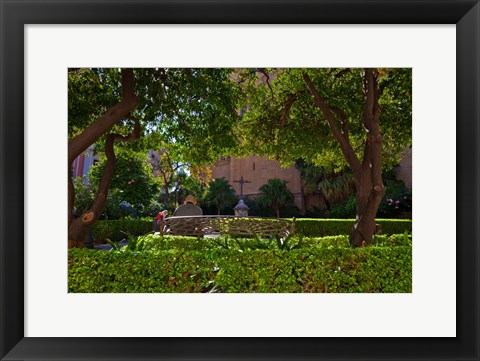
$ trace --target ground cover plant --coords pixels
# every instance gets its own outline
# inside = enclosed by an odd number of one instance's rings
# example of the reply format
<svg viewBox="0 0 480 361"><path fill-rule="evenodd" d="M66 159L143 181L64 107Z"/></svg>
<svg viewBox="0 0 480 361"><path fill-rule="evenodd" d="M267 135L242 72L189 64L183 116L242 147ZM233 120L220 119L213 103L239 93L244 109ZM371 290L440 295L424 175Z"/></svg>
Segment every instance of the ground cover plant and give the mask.
<svg viewBox="0 0 480 361"><path fill-rule="evenodd" d="M276 237L267 240L256 237L245 239L237 239L229 237L205 238L148 235L137 237L130 246L115 247L110 251L82 249L70 249L68 259L68 291L73 293L118 292L155 293L204 293L208 292L243 293L284 293L317 292L348 293L359 292L408 293L412 291L412 260L411 235L406 232L404 234L375 236L373 245L362 248L351 248L348 235L317 237L291 236L283 239Z"/></svg>

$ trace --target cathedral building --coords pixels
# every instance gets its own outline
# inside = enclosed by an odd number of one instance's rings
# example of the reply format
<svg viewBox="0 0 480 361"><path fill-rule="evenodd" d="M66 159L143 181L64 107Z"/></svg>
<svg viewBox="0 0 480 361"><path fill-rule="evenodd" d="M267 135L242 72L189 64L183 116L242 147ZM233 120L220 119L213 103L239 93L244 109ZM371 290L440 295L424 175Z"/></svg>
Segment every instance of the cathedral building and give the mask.
<svg viewBox="0 0 480 361"><path fill-rule="evenodd" d="M291 191L294 196L294 203L303 213L307 209L316 207L321 209L325 207L319 194L312 194L307 197L304 196L302 182L299 171L293 166L284 169L279 162L263 157L253 155L245 158L229 157L219 159L212 169L212 175L214 179L225 178L233 188L239 198L243 190L243 198L247 199L258 196L260 192L259 188L263 185L267 183L269 179L277 178L287 182L287 188Z"/></svg>
<svg viewBox="0 0 480 361"><path fill-rule="evenodd" d="M225 178L236 192L239 198L243 190L243 199L254 198L260 194L259 188L263 185L267 183L269 179L276 178L287 182L287 186L294 196L294 200L295 206L299 209L301 214L313 209L321 210L325 210L327 206L325 199L320 193L310 190L305 192L299 170L292 166L284 169L279 162L263 157L253 155L245 158L229 157L221 157L212 168L212 176L214 179ZM410 148L396 169L397 179L402 180L408 188L412 189L412 149Z"/></svg>

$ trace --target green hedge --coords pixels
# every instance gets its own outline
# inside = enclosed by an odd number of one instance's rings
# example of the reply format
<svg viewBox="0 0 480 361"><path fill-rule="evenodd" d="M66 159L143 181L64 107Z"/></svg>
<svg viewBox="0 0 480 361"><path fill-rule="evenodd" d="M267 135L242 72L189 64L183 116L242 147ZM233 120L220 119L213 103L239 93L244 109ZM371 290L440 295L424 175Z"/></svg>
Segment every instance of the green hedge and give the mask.
<svg viewBox="0 0 480 361"><path fill-rule="evenodd" d="M265 249L278 250L280 249L275 239L266 240L246 239L229 237L211 238L201 238L181 236L159 236L149 235L145 237L146 249L152 251L162 251L174 249L178 249L186 251L205 251L213 249L226 249L242 251L265 248ZM328 248L337 247L350 248L349 236L345 235L340 235L336 236L328 236L319 238L296 236L283 240L287 249L314 248ZM409 234L397 234L395 235L376 235L374 241L374 245L378 247L405 246L412 246L412 236Z"/></svg>
<svg viewBox="0 0 480 361"><path fill-rule="evenodd" d="M145 218L143 219L135 219L113 220L98 220L93 227L93 237L96 242L105 242L106 238L116 242L127 237L126 232L136 236L145 234L153 231L153 220Z"/></svg>
<svg viewBox="0 0 480 361"><path fill-rule="evenodd" d="M300 234L312 237L320 237L333 235L350 234L352 228L354 224L355 220L351 219L306 219L296 219L296 234ZM401 234L405 232L412 233L412 221L407 219L377 219L376 221L382 226L382 230L381 234L391 235L392 234Z"/></svg>
<svg viewBox="0 0 480 361"><path fill-rule="evenodd" d="M69 249L68 290L74 293L121 292L151 293L183 292L192 293L206 292L245 293L281 293L320 292L343 293L358 292L410 293L412 289L412 257L411 246L400 246L353 248L338 246L312 247L289 250L247 250L240 252L234 249L211 248L202 250L173 248L161 250L137 252L116 251L111 252L83 249Z"/></svg>
<svg viewBox="0 0 480 361"><path fill-rule="evenodd" d="M126 237L125 232L135 235L142 235L153 231L153 221L150 219L128 219L124 220L100 220L96 222L93 228L94 241L105 241L107 238L113 241L118 241ZM355 220L341 219L306 219L296 219L296 234L312 237L319 237L337 235L349 235ZM382 224L382 234L388 235L395 234L402 234L405 232L411 233L412 229L412 221L403 219L377 219L377 223Z"/></svg>

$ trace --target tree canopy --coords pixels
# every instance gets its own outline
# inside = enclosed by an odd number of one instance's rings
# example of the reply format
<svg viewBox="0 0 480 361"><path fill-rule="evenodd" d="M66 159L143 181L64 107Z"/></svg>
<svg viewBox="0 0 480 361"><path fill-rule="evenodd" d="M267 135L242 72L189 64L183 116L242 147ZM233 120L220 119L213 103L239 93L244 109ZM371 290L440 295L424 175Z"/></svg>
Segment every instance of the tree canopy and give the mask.
<svg viewBox="0 0 480 361"><path fill-rule="evenodd" d="M235 78L244 91L241 107L244 113L242 123L237 129L242 142L242 149L245 154L253 152L269 155L285 164L292 164L300 159L325 168L328 173L350 168L354 178L357 198L356 211L356 221L350 239L352 245L357 247L373 241L373 235L376 229L375 218L380 203L385 193L381 171L398 164L403 152L411 145L411 69L352 68L340 69L287 68L283 69L242 69L236 71Z"/></svg>
<svg viewBox="0 0 480 361"><path fill-rule="evenodd" d="M210 183L205 195L205 202L209 205L215 206L217 209L218 215L220 215L221 211L226 208L233 208L236 202L236 198L235 191L225 178L218 178Z"/></svg>
<svg viewBox="0 0 480 361"><path fill-rule="evenodd" d="M288 205L288 203L293 201L294 197L290 190L288 189L286 181L275 178L268 180L266 184L264 184L259 188L260 192L259 202L272 208L275 210L276 217L279 218L280 216L280 209Z"/></svg>
<svg viewBox="0 0 480 361"><path fill-rule="evenodd" d="M178 162L187 162L194 166L212 162L221 154L231 153L237 144L232 128L238 118L236 107L239 92L231 76L232 70L225 68L177 68L127 69L75 68L68 71L68 161L69 171L68 186L69 194L68 198L69 246L73 247L81 244L86 233L104 210L115 168L116 153L120 148L124 154L134 154L141 151L159 150L164 144L168 144L168 154ZM75 193L70 167L75 158L95 143L96 151L105 153L105 164L91 208L80 217L74 219Z"/></svg>
<svg viewBox="0 0 480 361"><path fill-rule="evenodd" d="M135 206L140 203L144 206L148 206L156 196L158 196L160 186L159 181L154 175L152 171L152 166L145 153L142 157L137 157L121 155L117 155L117 160L112 180L110 184L110 190L117 189L121 194L121 200ZM100 162L92 167L90 174L90 181L95 190L98 188L105 168L105 160L103 157Z"/></svg>
<svg viewBox="0 0 480 361"><path fill-rule="evenodd" d="M126 135L132 131L133 120L138 120L141 128L141 138L134 142L118 143L114 144L133 151L153 149L158 150L160 144L169 144L169 154L177 160L197 164L202 164L214 161L219 153L230 153L237 144L231 130L232 125L238 120L236 105L238 91L230 77L232 70L227 68L153 68L149 69L134 69L135 93L139 103L134 110L111 128L108 132ZM99 69L88 69L82 68L69 70L68 132L70 141L83 132L113 106L122 101L122 77L120 69L115 68ZM104 146L104 136L98 138L100 147Z"/></svg>
<svg viewBox="0 0 480 361"><path fill-rule="evenodd" d="M382 177L382 169L388 169L397 163L411 142L412 88L412 69L356 68L334 69L295 68L253 69L204 68L99 69L69 69L68 102L69 167L75 158L93 144L105 154L105 166L93 204L83 216L73 221L72 214L75 197L73 183L69 175L69 239L78 242L103 210L114 173L116 159L115 154L120 148L125 155L167 146L170 159L196 167L214 162L219 155L267 155L289 166L300 159L323 168L327 173L338 172L351 168L357 194L357 221L351 237L352 244L357 246L371 241L375 226L375 215L385 192Z"/></svg>
<svg viewBox="0 0 480 361"><path fill-rule="evenodd" d="M289 68L284 69L243 69L238 71L237 79L243 90L240 107L244 110L243 118L237 129L239 135L242 139L242 153L248 154L254 151L258 154L265 154L289 165L301 158L310 163L324 167L328 171L340 171L349 166L334 136L322 110L312 101L312 96L304 77L304 73L309 76L313 84L328 105L337 115L337 123L342 132L347 132L352 147L359 160L363 157L365 141L364 108L366 96L364 91L365 69L313 69ZM397 164L406 148L411 145L411 69L378 69L378 82L383 91L379 101L381 109L380 119L382 137L382 163L385 170ZM348 120L348 130L343 128L340 119L344 115Z"/></svg>

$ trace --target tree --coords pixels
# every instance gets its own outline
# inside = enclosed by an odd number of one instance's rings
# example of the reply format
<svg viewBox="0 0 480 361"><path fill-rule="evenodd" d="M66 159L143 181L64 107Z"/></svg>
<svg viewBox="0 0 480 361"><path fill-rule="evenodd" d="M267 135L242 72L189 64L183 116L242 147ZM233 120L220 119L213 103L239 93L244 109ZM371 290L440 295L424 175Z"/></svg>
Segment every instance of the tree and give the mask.
<svg viewBox="0 0 480 361"><path fill-rule="evenodd" d="M152 160L153 171L155 175L159 180L162 186L162 193L161 200L165 203L176 207L176 199L173 202L170 198L170 191L172 187L176 198L177 198L179 180L184 178L184 173L183 168L188 165L172 158L167 146L162 146L160 150L151 154Z"/></svg>
<svg viewBox="0 0 480 361"><path fill-rule="evenodd" d="M226 179L222 177L217 179L210 183L205 196L205 201L208 205L215 206L218 211L218 215L220 215L222 209L231 208L235 206L236 201L235 190L231 186Z"/></svg>
<svg viewBox="0 0 480 361"><path fill-rule="evenodd" d="M178 199L183 199L189 195L193 195L197 201L198 205L202 206L204 199L208 186L201 182L196 178L191 175L187 176L181 184L179 184L178 191Z"/></svg>
<svg viewBox="0 0 480 361"><path fill-rule="evenodd" d="M356 222L350 236L352 246L360 246L364 243L371 243L376 226L375 216L385 192L382 180L382 168L388 168L398 163L404 149L411 144L411 69L289 69L245 69L237 72L237 80L244 90L242 109L245 110L242 123L238 130L239 136L243 137L243 153L253 152L267 154L289 165L299 158L311 163L325 167L328 173L341 171L347 166L354 176L357 201Z"/></svg>
<svg viewBox="0 0 480 361"><path fill-rule="evenodd" d="M293 201L294 197L290 190L287 187L287 182L276 178L273 179L269 179L266 184L262 185L259 189L261 193L259 201L260 202L274 208L277 218L281 217L280 216L280 209L288 205L288 203Z"/></svg>
<svg viewBox="0 0 480 361"><path fill-rule="evenodd" d="M161 150L152 154L152 161L155 175L158 177L162 186L162 193L161 200L167 204L176 208L178 199L184 198L189 194L193 194L198 200L202 197L206 188L213 179L211 166L207 165L201 165L178 161L180 155L172 154L169 150L168 145L163 145ZM175 195L175 200L171 199L170 195L172 188ZM188 169L189 175L186 172Z"/></svg>
<svg viewBox="0 0 480 361"><path fill-rule="evenodd" d="M114 189L119 191L121 195L121 200L127 202L136 208L140 203L142 208L149 205L153 200L159 189L159 183L152 171L151 165L146 155L141 156L129 154L118 154L111 182L109 187L110 191ZM107 162L105 157L91 169L90 179L92 186L97 189L101 181Z"/></svg>
<svg viewBox="0 0 480 361"><path fill-rule="evenodd" d="M213 162L219 154L226 154L234 148L236 143L231 129L238 117L235 106L236 90L230 77L231 69L190 69L157 68L149 69L68 69L68 128L69 132L68 155L68 233L69 247L81 246L85 235L101 214L105 206L109 188L114 172L116 161L116 149L122 148L125 152L152 149L157 149L158 144L168 143L170 147L186 161L195 164ZM90 208L79 217L74 219L75 192L71 175L71 165L74 159L94 143L102 146L105 157L105 167L93 202Z"/></svg>
<svg viewBox="0 0 480 361"><path fill-rule="evenodd" d="M302 158L296 162L295 166L299 170L301 181L302 189L305 193L310 192L315 192L320 194L323 198L328 210L330 210L332 206L343 202L354 193L354 180L350 170L344 170L339 173L326 173L323 167L318 167L313 164L304 162Z"/></svg>
<svg viewBox="0 0 480 361"><path fill-rule="evenodd" d="M331 174L325 177L319 182L319 186L322 193L327 201L329 205L339 204L343 202L354 193L355 184L352 174L348 171L344 171L337 174Z"/></svg>
<svg viewBox="0 0 480 361"><path fill-rule="evenodd" d="M95 195L95 191L98 187L93 186L90 181L85 182L83 178L78 177L73 180L75 192L75 217L76 217L88 211L94 200ZM121 205L122 197L122 191L113 187L108 193L106 203L103 211L99 218L100 219L118 219L126 215L124 210Z"/></svg>
<svg viewBox="0 0 480 361"><path fill-rule="evenodd" d="M190 165L188 169L189 171L189 175L185 174L184 177L179 179L178 186L176 190L178 199L184 199L189 195L193 195L196 199L200 206L204 205L204 198L210 183L214 180L212 176L212 169L210 165L194 166Z"/></svg>

